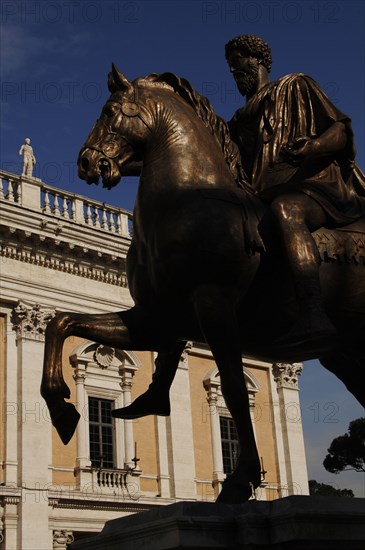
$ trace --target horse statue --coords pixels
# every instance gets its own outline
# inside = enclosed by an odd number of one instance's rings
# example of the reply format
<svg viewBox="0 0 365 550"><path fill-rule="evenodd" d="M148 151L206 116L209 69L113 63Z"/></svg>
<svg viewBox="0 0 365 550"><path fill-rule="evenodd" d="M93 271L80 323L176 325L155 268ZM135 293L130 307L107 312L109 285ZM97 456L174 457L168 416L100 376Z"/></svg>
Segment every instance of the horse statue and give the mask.
<svg viewBox="0 0 365 550"><path fill-rule="evenodd" d="M282 339L292 325L298 313L294 289L279 246L273 236L269 209L256 198L242 179L238 149L230 140L226 123L216 115L208 101L195 91L187 81L170 73L139 78L131 82L113 66L108 82L111 95L79 154L79 176L89 183L98 183L101 176L104 188L112 188L125 175L141 174L135 206L133 236L127 259L127 276L135 307L125 311L103 314L57 313L46 329L45 356L41 392L48 406L52 421L65 445L75 431L79 416L74 406L65 400L71 396L62 374L61 352L65 338L74 335L126 350L149 350L158 352L157 362L169 388L187 340L209 344L220 374L222 392L237 429L240 451L235 471L224 482L218 501L228 503L245 502L260 483L260 463L249 412L249 401L242 368L242 354L271 362L285 361L292 362L318 358L325 367L336 374L359 401L365 406L365 387L359 383L360 368L364 366L365 306L365 225L362 220L344 229L317 231L316 236L322 259L320 275L326 312L339 333L335 342L302 342L286 347ZM169 406L166 402L156 414L169 414Z"/></svg>

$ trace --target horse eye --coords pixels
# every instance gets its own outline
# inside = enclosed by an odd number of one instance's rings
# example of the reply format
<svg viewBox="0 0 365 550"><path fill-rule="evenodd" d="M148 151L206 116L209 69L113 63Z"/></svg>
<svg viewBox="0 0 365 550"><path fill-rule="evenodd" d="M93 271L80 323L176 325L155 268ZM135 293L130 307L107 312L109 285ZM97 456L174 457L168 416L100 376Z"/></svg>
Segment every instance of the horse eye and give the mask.
<svg viewBox="0 0 365 550"><path fill-rule="evenodd" d="M103 112L103 114L109 117L115 116L117 114L118 110L117 106L116 106L112 104L108 104L104 107Z"/></svg>

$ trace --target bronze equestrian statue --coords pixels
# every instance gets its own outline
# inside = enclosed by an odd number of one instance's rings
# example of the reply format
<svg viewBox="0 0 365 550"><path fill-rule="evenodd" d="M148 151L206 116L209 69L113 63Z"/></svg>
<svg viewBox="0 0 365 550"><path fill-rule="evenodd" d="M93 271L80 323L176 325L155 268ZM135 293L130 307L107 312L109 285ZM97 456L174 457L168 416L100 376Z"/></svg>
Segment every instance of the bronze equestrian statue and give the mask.
<svg viewBox="0 0 365 550"><path fill-rule="evenodd" d="M272 214L271 224L276 231L292 278L298 310L294 325L277 343L296 347L301 341L314 350L319 341L321 349L338 335L327 315L322 304L319 269L322 260L312 232L322 227L344 227L365 217L364 176L354 164L355 152L350 120L332 104L312 79L302 74L289 75L275 82L269 82L272 58L268 44L260 38L252 35L241 35L229 41L225 48L226 57L240 93L247 98L246 106L237 110L229 125L231 137L239 147L243 167L253 193L269 206ZM154 382L146 393L128 407L114 412L114 416L122 418L136 418L150 414L161 413L162 402L164 413L169 414L169 401L166 395L172 381L174 371L161 373L161 381L164 391L155 383L160 379L161 362L157 360Z"/></svg>
<svg viewBox="0 0 365 550"><path fill-rule="evenodd" d="M335 229L333 220L321 213L326 228L316 233L322 259L319 269L322 303L314 293L313 303L324 310L320 328L304 330L294 324L303 310L295 276L287 267L288 253L276 237L277 218L271 197L260 199L253 170L242 170L239 150L230 136L227 124L215 115L208 101L197 93L187 81L170 73L156 74L130 82L113 66L108 82L111 94L79 155L79 175L89 183L98 183L100 176L106 188L114 187L123 175L140 174L139 188L135 205L133 237L127 259L127 273L130 291L136 305L130 310L100 315L60 313L47 326L44 369L41 391L49 407L52 420L64 443L68 442L76 427L79 416L74 406L64 401L71 395L62 375L61 351L65 337L75 335L126 350L153 350L158 352L156 373L149 390L128 408L114 411L115 416L133 418L147 414L169 414L169 388L187 340L206 342L210 347L219 370L223 395L237 428L241 452L235 471L225 482L218 500L231 503L246 501L260 482L260 465L250 418L248 396L242 369L242 354L270 361L294 361L317 358L337 375L361 403L365 405L365 390L358 382L360 367L364 364L365 300L364 220L365 198L354 192L359 209L352 225ZM295 165L303 146L297 135L281 153L288 166ZM332 163L342 171L339 153L328 153L322 158L323 170ZM318 209L313 207L313 218L307 218L298 225L311 229L318 228ZM311 260L312 243L307 237L305 250L297 257ZM289 333L292 326L303 335L296 339ZM331 251L325 243L336 242L336 251ZM303 193L307 199L320 204L316 197ZM295 211L301 194L295 190ZM350 175L345 184L355 190ZM321 135L312 135L311 139L320 142ZM242 131L239 122L236 126L238 137ZM230 63L234 71L236 61L231 57ZM341 124L350 127L346 117ZM298 180L293 175L293 189Z"/></svg>

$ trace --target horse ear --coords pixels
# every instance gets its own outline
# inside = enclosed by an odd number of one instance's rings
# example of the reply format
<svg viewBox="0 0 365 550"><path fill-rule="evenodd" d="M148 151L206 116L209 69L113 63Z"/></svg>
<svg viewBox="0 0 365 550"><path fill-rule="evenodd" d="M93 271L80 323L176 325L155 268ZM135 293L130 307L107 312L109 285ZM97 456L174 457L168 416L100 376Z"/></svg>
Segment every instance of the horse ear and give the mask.
<svg viewBox="0 0 365 550"><path fill-rule="evenodd" d="M133 90L133 86L129 80L119 71L112 62L112 71L108 75L108 87L110 92L113 93L117 91L122 91L127 92Z"/></svg>

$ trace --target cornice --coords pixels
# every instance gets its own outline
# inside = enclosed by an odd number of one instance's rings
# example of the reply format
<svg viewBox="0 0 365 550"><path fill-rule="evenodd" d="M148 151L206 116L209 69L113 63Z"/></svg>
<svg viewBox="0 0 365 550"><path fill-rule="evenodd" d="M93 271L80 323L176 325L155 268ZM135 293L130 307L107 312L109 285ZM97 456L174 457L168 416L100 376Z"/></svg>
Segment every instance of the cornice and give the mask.
<svg viewBox="0 0 365 550"><path fill-rule="evenodd" d="M92 244L87 246L79 241L65 240L59 235L44 235L23 229L5 226L2 220L0 227L0 257L7 258L34 265L72 274L77 276L127 288L127 280L125 271L126 251L102 249ZM109 239L109 235L105 235L105 239Z"/></svg>
<svg viewBox="0 0 365 550"><path fill-rule="evenodd" d="M111 500L103 498L101 495L96 495L95 499L87 498L88 499L78 498L73 499L67 498L62 498L49 496L49 504L52 508L59 509L90 510L111 511L135 513L140 512L147 511L154 507L164 504L160 499L156 502L146 503L134 502L127 499L117 501L114 494ZM168 502L169 504L172 502L170 498Z"/></svg>

